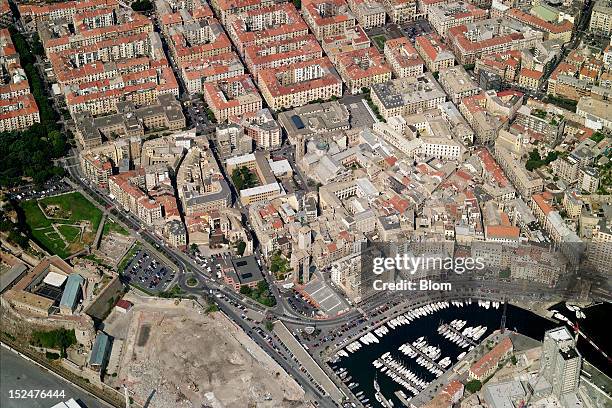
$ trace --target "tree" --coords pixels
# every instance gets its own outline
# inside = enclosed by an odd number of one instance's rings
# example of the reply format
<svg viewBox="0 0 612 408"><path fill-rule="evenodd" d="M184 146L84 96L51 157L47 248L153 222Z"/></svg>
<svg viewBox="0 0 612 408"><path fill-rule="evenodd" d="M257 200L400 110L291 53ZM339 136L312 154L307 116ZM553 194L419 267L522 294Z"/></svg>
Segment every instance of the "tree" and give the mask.
<svg viewBox="0 0 612 408"><path fill-rule="evenodd" d="M193 243L190 246L190 251L195 254L195 253L199 252L199 248L197 244Z"/></svg>
<svg viewBox="0 0 612 408"><path fill-rule="evenodd" d="M233 182L237 190L241 190L253 187L257 185L257 178L247 167L243 166L233 169L231 177Z"/></svg>
<svg viewBox="0 0 612 408"><path fill-rule="evenodd" d="M252 290L249 286L245 285L242 285L240 288L240 293L244 295L249 296L252 294Z"/></svg>
<svg viewBox="0 0 612 408"><path fill-rule="evenodd" d="M265 328L269 331L272 331L274 328L274 323L270 320L266 320L265 324Z"/></svg>
<svg viewBox="0 0 612 408"><path fill-rule="evenodd" d="M265 292L268 291L269 287L267 282L264 280L260 280L257 284L257 291L260 295L261 294Z"/></svg>
<svg viewBox="0 0 612 408"><path fill-rule="evenodd" d="M66 349L77 343L74 330L68 330L64 328L48 331L32 331L31 344L38 347L60 349L63 357L65 354Z"/></svg>
<svg viewBox="0 0 612 408"><path fill-rule="evenodd" d="M283 279L290 270L289 261L284 257L280 251L277 251L271 256L270 261L270 271L276 275L276 279Z"/></svg>
<svg viewBox="0 0 612 408"><path fill-rule="evenodd" d="M36 61L35 54L40 52L40 42L35 35L30 46L23 35L13 27L9 27L12 39L31 87L31 92L35 99L38 107L41 122L21 131L5 132L0 132L0 186L12 186L24 183L23 177L31 177L37 185L41 185L54 175L63 175L63 169L52 166L53 160L62 156L68 149L68 141L66 136L58 130L58 115L50 104L47 92L37 70L33 65Z"/></svg>
<svg viewBox="0 0 612 408"><path fill-rule="evenodd" d="M207 314L219 311L219 308L217 304L213 303L212 303L208 305L206 310L205 313Z"/></svg>
<svg viewBox="0 0 612 408"><path fill-rule="evenodd" d="M596 132L589 138L592 140L598 143L602 141L605 137L606 136L602 133L600 132Z"/></svg>
<svg viewBox="0 0 612 408"><path fill-rule="evenodd" d="M482 387L482 382L478 380L474 379L465 384L465 389L471 393L475 393L479 391Z"/></svg>
<svg viewBox="0 0 612 408"><path fill-rule="evenodd" d="M136 0L131 4L131 8L135 11L141 12L150 11L153 9L153 5L151 1L149 0Z"/></svg>
<svg viewBox="0 0 612 408"><path fill-rule="evenodd" d="M20 247L20 248L25 249L29 247L29 238L21 233L21 232L15 229L12 229L8 234L8 239L12 242Z"/></svg>
<svg viewBox="0 0 612 408"><path fill-rule="evenodd" d="M241 256L244 255L246 248L247 244L243 241L241 240L236 244L236 248L237 254Z"/></svg>

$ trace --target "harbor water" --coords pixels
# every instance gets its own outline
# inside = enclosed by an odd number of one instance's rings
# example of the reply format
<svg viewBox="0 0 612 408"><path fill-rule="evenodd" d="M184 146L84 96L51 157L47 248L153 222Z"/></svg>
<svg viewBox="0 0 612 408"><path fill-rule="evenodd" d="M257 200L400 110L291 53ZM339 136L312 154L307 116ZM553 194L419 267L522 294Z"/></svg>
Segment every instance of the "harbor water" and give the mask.
<svg viewBox="0 0 612 408"><path fill-rule="evenodd" d="M463 306L452 305L416 319L409 324L399 325L382 336L371 334L379 340L366 345L361 342L361 347L331 365L335 371L346 372L343 376L345 383L353 385L352 394L358 393L362 401L367 399L366 406L381 407L375 397L374 380L376 380L384 397L393 401L395 407L403 406L395 395L395 391L402 390L409 399L414 393L388 376L391 369L381 371L382 367L377 368L372 364L377 358L380 362L384 353L390 353L385 358L393 364L399 363L417 376L425 384L435 379L436 375L422 365L417 363L416 359L399 350L404 343L410 344L423 337L427 344L440 349L439 357L434 360L439 361L448 356L453 367L458 361L457 357L468 351L469 347L462 347L439 333L438 329L442 323L449 323L455 320L463 320L467 322L464 327L487 326L487 331L480 337L481 341L495 330L499 329L503 312L503 304L498 308L491 307L486 308L475 300L470 305L465 302ZM506 328L537 340L542 341L545 331L560 325L560 324L513 305L508 305L506 312ZM600 325L610 313L610 303L583 310L588 318L580 321L580 326L595 343L608 348L610 343L605 341L605 331ZM579 342L579 350L587 360L609 375L610 369L609 362L586 341L582 339ZM576 317L562 305L552 307L564 314L574 322Z"/></svg>

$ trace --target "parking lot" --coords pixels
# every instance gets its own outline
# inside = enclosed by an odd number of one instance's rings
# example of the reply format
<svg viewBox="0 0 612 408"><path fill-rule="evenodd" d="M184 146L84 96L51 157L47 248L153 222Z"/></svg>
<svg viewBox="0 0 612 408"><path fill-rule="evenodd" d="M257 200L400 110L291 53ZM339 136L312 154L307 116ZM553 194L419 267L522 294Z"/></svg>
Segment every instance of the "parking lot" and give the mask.
<svg viewBox="0 0 612 408"><path fill-rule="evenodd" d="M408 23L402 26L401 29L402 33L407 37L414 43L416 37L423 35L429 34L433 32L433 30L431 26L427 20L417 20Z"/></svg>
<svg viewBox="0 0 612 408"><path fill-rule="evenodd" d="M157 259L140 248L135 254L134 258L130 262L124 272L124 276L133 284L149 291L158 293L165 290L173 279L175 275L174 272L165 266Z"/></svg>
<svg viewBox="0 0 612 408"><path fill-rule="evenodd" d="M292 292L290 293L282 293L286 298L289 304L293 310L303 315L310 317L314 317L318 311L318 309L308 302L308 301L303 295L299 293Z"/></svg>
<svg viewBox="0 0 612 408"><path fill-rule="evenodd" d="M368 109L363 95L347 95L337 101L346 107L350 114L350 124L351 128L367 128L372 126L376 121L374 115Z"/></svg>
<svg viewBox="0 0 612 408"><path fill-rule="evenodd" d="M31 185L22 186L9 190L8 196L19 201L24 201L43 198L50 196L53 196L68 192L74 189L62 179L56 176L47 181L41 188L36 188Z"/></svg>
<svg viewBox="0 0 612 408"><path fill-rule="evenodd" d="M190 101L190 106L187 107L188 116L192 122L192 126L196 126L196 131L199 132L205 133L209 131L215 127L208 118L206 110L206 106L203 100L197 97L193 97Z"/></svg>
<svg viewBox="0 0 612 408"><path fill-rule="evenodd" d="M219 278L221 277L221 267L227 267L231 265L232 253L226 249L224 250L220 250L218 253L212 254L208 251L200 252L197 253L192 256L198 265L204 269L210 274Z"/></svg>

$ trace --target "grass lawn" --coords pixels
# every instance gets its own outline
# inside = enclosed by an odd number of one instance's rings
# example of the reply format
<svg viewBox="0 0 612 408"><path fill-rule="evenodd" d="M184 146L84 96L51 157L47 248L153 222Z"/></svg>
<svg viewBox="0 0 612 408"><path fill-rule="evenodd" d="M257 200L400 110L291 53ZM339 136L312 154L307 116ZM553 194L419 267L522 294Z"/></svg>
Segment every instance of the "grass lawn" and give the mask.
<svg viewBox="0 0 612 408"><path fill-rule="evenodd" d="M122 235L127 236L129 235L128 231L120 225L113 221L109 218L108 217L104 225L103 232L103 236L107 235L111 232L115 232Z"/></svg>
<svg viewBox="0 0 612 408"><path fill-rule="evenodd" d="M381 50L385 49L384 48L384 43L385 43L387 39L386 36L382 35L380 35L372 37L372 39L375 43L377 47Z"/></svg>
<svg viewBox="0 0 612 408"><path fill-rule="evenodd" d="M50 252L58 255L63 258L79 251L87 244L92 243L103 213L78 192L68 194L23 202L21 206L24 212L26 223L29 227L33 238L41 245ZM89 221L89 230L84 233L82 241L79 237L80 233L79 228L71 226L78 224L84 221ZM39 207L38 202L49 211L53 209L60 218L47 218ZM53 229L54 225L63 236L63 238Z"/></svg>
<svg viewBox="0 0 612 408"><path fill-rule="evenodd" d="M129 264L129 263L134 257L136 253L140 248L140 244L134 244L119 263L117 270L119 273L123 273L126 268Z"/></svg>
<svg viewBox="0 0 612 408"><path fill-rule="evenodd" d="M67 241L71 243L76 241L79 239L80 235L80 230L79 228L68 225L58 225L58 229L61 234L62 235L63 235L66 240Z"/></svg>

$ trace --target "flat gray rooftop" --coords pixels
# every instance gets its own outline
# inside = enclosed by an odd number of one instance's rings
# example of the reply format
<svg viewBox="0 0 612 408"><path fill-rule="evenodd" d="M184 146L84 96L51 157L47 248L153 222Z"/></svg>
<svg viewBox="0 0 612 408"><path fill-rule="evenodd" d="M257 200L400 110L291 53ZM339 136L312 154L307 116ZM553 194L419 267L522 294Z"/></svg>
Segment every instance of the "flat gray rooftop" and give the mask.
<svg viewBox="0 0 612 408"><path fill-rule="evenodd" d="M315 302L316 302L320 309L330 316L334 316L348 307L343 298L330 288L328 286L325 282L320 279L314 279L307 283L304 288L304 292Z"/></svg>

